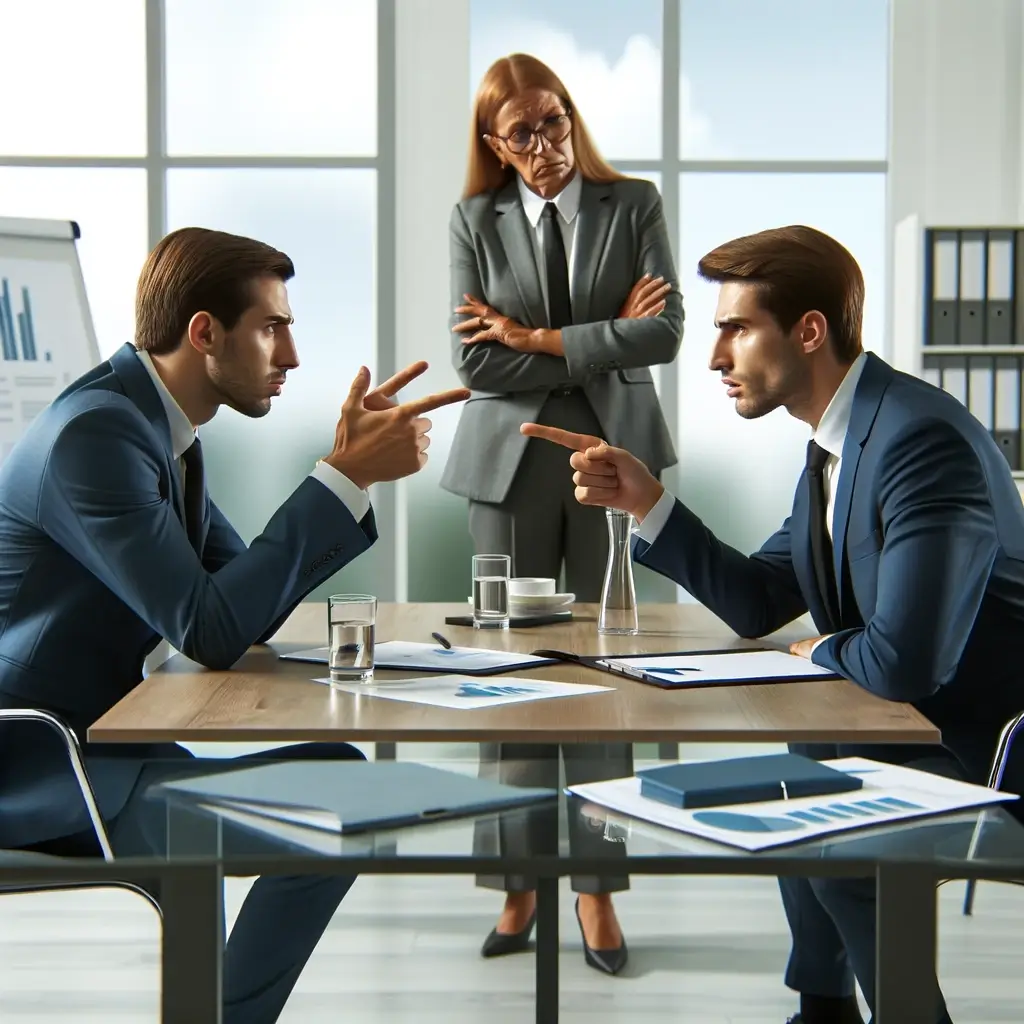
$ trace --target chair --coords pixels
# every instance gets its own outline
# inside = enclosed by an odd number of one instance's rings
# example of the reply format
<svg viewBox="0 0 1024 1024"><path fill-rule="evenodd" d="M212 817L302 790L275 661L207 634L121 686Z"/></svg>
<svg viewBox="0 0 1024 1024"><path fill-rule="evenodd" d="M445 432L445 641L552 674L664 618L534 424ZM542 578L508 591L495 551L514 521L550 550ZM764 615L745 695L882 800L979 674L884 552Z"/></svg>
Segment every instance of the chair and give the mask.
<svg viewBox="0 0 1024 1024"><path fill-rule="evenodd" d="M0 725L6 722L35 722L47 726L57 734L62 742L88 814L91 826L105 861L114 861L114 856L106 829L99 812L93 789L87 774L79 743L73 731L58 717L48 712L36 709L0 709ZM142 887L128 882L102 880L93 882L35 882L22 885L11 885L0 883L0 894L20 894L47 891L66 891L99 888L118 888L127 890L144 898L156 911L162 921L162 911L154 897Z"/></svg>
<svg viewBox="0 0 1024 1024"><path fill-rule="evenodd" d="M1007 722L1002 731L995 752L987 784L991 788L999 789L1002 783L1014 740L1019 732L1024 728L1024 712ZM967 880L962 915L967 916L972 915L976 884L976 879ZM973 854L976 843L972 840L972 849L969 856ZM1013 884L1024 884L1022 880ZM976 831L974 839L979 838Z"/></svg>

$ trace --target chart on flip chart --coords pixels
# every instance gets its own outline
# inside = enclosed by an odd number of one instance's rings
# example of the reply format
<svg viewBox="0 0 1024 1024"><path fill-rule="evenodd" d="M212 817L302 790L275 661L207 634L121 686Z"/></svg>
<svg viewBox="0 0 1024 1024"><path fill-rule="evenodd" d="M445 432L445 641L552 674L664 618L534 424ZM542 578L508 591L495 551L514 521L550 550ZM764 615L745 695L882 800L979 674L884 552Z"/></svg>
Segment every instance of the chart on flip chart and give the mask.
<svg viewBox="0 0 1024 1024"><path fill-rule="evenodd" d="M63 222L0 219L0 462L4 461L31 422L65 387L98 363L99 356L75 244L77 231L73 223Z"/></svg>

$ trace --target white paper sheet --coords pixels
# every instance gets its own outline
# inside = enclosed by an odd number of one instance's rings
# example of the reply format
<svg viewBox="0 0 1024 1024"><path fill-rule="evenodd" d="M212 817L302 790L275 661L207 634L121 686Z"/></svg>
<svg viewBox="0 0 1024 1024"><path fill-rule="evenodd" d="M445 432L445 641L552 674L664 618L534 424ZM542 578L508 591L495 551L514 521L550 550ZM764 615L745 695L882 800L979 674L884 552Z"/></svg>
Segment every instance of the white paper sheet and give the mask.
<svg viewBox="0 0 1024 1024"><path fill-rule="evenodd" d="M388 641L375 645L375 664L377 668L402 669L413 671L475 672L486 671L499 671L549 663L551 660L528 654L454 646L448 649L436 644L401 641ZM282 659L327 664L329 651L327 646L281 655Z"/></svg>
<svg viewBox="0 0 1024 1024"><path fill-rule="evenodd" d="M703 685L710 683L741 682L747 680L776 679L780 680L820 676L834 677L834 673L801 657L778 651L738 651L719 654L701 655L651 655L640 657L608 659L606 665L627 675L645 675L684 686L688 683Z"/></svg>
<svg viewBox="0 0 1024 1024"><path fill-rule="evenodd" d="M490 677L476 677L453 675L443 675L405 680L389 680L371 684L334 682L324 678L315 680L354 694L456 709L475 709L551 698L610 692L609 687L568 683L510 676Z"/></svg>
<svg viewBox="0 0 1024 1024"><path fill-rule="evenodd" d="M635 777L571 786L569 791L598 805L635 818L750 851L808 841L839 832L1016 799L1014 795L956 781L919 771L860 758L844 758L823 762L839 770L863 777L863 789L839 795L761 802L695 810L680 809L640 796L640 780Z"/></svg>

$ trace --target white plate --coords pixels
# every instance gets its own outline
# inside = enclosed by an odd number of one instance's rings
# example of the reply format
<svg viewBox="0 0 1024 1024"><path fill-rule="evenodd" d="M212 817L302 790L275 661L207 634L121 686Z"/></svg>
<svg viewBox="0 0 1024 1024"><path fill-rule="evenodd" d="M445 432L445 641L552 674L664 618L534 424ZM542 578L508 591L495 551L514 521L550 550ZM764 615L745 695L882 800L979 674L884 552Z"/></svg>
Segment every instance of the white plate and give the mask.
<svg viewBox="0 0 1024 1024"><path fill-rule="evenodd" d="M571 593L521 597L509 596L510 615L517 616L551 613L566 610L575 600L575 594ZM472 597L467 597L467 603L473 605Z"/></svg>

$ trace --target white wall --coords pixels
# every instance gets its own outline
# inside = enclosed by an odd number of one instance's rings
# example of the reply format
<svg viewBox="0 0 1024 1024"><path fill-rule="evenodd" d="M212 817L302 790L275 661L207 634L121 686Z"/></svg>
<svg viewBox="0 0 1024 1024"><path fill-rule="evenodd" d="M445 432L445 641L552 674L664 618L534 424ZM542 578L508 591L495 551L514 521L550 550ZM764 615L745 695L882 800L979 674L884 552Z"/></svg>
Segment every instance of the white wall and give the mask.
<svg viewBox="0 0 1024 1024"><path fill-rule="evenodd" d="M909 372L920 372L919 348L922 337L923 229L932 226L983 226L1024 223L1024 80L1021 69L1024 58L1024 6L1020 0L892 0L890 127L888 210L890 246L888 351L895 365Z"/></svg>

